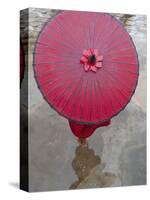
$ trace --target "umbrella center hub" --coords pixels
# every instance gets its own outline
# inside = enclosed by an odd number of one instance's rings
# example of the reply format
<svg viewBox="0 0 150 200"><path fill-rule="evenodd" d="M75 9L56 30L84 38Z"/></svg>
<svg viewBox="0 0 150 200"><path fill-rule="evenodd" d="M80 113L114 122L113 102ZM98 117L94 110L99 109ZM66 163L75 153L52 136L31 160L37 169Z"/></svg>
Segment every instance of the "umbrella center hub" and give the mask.
<svg viewBox="0 0 150 200"><path fill-rule="evenodd" d="M103 56L98 54L98 50L96 49L91 48L87 50L83 50L82 55L80 59L80 64L83 64L84 68L84 69L86 72L89 71L98 72L96 71L102 67L103 57Z"/></svg>
<svg viewBox="0 0 150 200"><path fill-rule="evenodd" d="M95 55L91 55L91 57L90 55L88 59L89 63L89 64L94 65L95 65L96 61L96 56Z"/></svg>

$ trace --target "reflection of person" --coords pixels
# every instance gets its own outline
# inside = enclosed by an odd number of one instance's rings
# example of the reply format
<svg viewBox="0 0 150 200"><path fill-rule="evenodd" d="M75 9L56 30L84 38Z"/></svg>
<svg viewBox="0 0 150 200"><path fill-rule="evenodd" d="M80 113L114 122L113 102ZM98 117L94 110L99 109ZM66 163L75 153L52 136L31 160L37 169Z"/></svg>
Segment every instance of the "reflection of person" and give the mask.
<svg viewBox="0 0 150 200"><path fill-rule="evenodd" d="M94 150L89 148L86 139L82 139L84 138L80 139L79 140L79 145L76 149L75 153L75 157L72 162L72 166L77 176L78 180L77 180L71 184L70 189L84 188L99 187L107 187L112 186L119 182L120 184L120 179L114 174L107 172L103 172L105 165L101 160L101 159L97 154L96 156Z"/></svg>
<svg viewBox="0 0 150 200"><path fill-rule="evenodd" d="M75 157L72 162L72 166L75 172L78 177L78 180L73 183L70 187L70 189L74 189L89 175L91 170L97 165L100 164L101 160L99 156L95 155L95 154L93 149L89 149L88 145L85 139L80 139L79 141L80 145L76 148Z"/></svg>

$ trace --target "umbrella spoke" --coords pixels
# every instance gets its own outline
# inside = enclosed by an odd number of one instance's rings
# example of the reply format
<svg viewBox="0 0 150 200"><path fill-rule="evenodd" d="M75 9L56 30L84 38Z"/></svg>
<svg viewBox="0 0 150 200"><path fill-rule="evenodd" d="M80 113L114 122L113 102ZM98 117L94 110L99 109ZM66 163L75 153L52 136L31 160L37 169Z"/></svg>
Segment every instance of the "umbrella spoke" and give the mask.
<svg viewBox="0 0 150 200"><path fill-rule="evenodd" d="M65 103L65 104L62 109L61 112L63 113L71 97L74 95L78 88L78 87L82 88L80 86L82 85L79 85L83 82L83 78L81 75L80 79L76 85L76 86L72 92L72 94L71 92L66 102ZM70 112L69 116L71 117L72 112L71 114ZM72 107L73 107L73 106L72 105Z"/></svg>
<svg viewBox="0 0 150 200"><path fill-rule="evenodd" d="M104 31L106 27L105 28L106 23L104 26L104 22L106 18L106 14L105 14L102 16L103 20L100 20L103 22L99 24L99 25L101 28L99 32L97 30L98 34L97 32L97 37L95 39L95 45L99 44L98 43L98 42L103 35ZM102 26L100 26L100 25L101 25ZM94 46L94 47L95 47L96 46Z"/></svg>
<svg viewBox="0 0 150 200"><path fill-rule="evenodd" d="M117 97L115 92L112 92L112 94L115 98L115 99L118 103L120 105L120 109L122 106L121 102L120 102L118 97ZM107 84L111 85L110 86L112 91L115 91L113 90L117 88L115 87L111 87L111 86L115 84L113 84L114 82L112 80L111 81L107 81ZM109 79L108 74L106 74L106 75Z"/></svg>
<svg viewBox="0 0 150 200"><path fill-rule="evenodd" d="M110 63L123 64L133 65L137 65L137 63L133 63L125 62L119 62L115 61L117 62L113 61L108 61L107 63L109 66Z"/></svg>
<svg viewBox="0 0 150 200"><path fill-rule="evenodd" d="M97 76L96 78L97 84L98 85L99 93L100 93L102 98L100 98L104 100L100 102L102 103L103 102L102 106L103 105L104 112L104 115L107 116L107 110L105 102L104 104L105 100L102 90L101 85L101 83L99 83L98 79L97 81ZM106 116L105 118L107 118Z"/></svg>
<svg viewBox="0 0 150 200"><path fill-rule="evenodd" d="M128 47L130 48L123 48L116 51L110 51L108 50L107 52L103 52L103 55L107 55L108 56L113 54L117 54L131 50L135 50L134 49L133 47Z"/></svg>
<svg viewBox="0 0 150 200"><path fill-rule="evenodd" d="M113 16L109 16L109 19L111 20L109 20L107 25L105 27L105 31L103 33L102 35L101 33L102 37L98 39L100 40L97 41L97 44L99 44L99 48L100 50L103 46L105 41L109 42L108 41L108 38L117 30L118 26L116 27L115 28L110 34L110 31L107 30L109 30L112 23L113 22L112 17Z"/></svg>
<svg viewBox="0 0 150 200"><path fill-rule="evenodd" d="M74 42L72 43L75 44L77 49L80 47L82 50L81 45L81 41L79 44L78 40L75 40L72 35L71 31L67 31L64 27L65 26L62 26L60 22L56 19L56 21L55 19L56 23L62 31L64 33L68 35L69 35L70 39ZM78 44L78 45L77 46L77 44Z"/></svg>
<svg viewBox="0 0 150 200"><path fill-rule="evenodd" d="M73 101L75 103L73 103L71 108L72 108L70 112L70 117L74 116L74 114L76 107L80 106L75 104L78 104L78 99L81 93L81 90L83 86L83 81L84 83L83 78L82 76L81 83L78 85L80 86L79 90L76 94L76 96ZM77 92L78 87L76 90ZM74 93L75 95L75 92ZM73 94L72 95L73 97Z"/></svg>
<svg viewBox="0 0 150 200"><path fill-rule="evenodd" d="M134 90L130 88L123 82L122 83L122 79L118 79L113 73L107 70L105 70L108 74L109 75L116 81L122 85L123 87L128 89L130 93L131 92Z"/></svg>

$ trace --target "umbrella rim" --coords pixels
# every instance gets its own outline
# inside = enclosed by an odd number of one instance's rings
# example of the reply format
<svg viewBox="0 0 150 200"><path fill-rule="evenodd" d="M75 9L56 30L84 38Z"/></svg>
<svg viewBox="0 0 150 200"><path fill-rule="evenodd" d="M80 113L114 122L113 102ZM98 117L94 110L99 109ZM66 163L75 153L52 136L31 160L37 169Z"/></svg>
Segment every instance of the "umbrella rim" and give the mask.
<svg viewBox="0 0 150 200"><path fill-rule="evenodd" d="M49 105L52 109L56 111L60 116L62 116L70 121L75 122L80 124L84 124L88 125L97 124L104 122L111 119L116 116L122 111L124 110L131 100L131 99L133 96L137 87L139 78L139 60L137 50L135 45L131 36L126 29L121 21L120 21L111 14L109 13L101 12L85 11L67 10L58 10L58 14L57 12L53 17L53 18L50 17L43 25L36 38L34 47L33 52L33 59L32 66L33 64L34 77L36 81L38 89L39 89L44 99ZM129 36L129 39L131 42L135 51L137 62L137 69L138 67L137 74L137 78L136 80L134 89L129 99L125 105L116 113L110 117L102 120L96 121L94 122L93 120L92 122L88 121L89 122L83 121L79 121L65 115L58 111L46 98L43 93L39 84L36 76L35 63L35 53L37 45L37 42L42 32L47 25L47 24L53 22L51 21L55 20L55 17L67 11L70 12L70 11L77 12L83 12L96 13L105 14L110 16L118 23Z"/></svg>

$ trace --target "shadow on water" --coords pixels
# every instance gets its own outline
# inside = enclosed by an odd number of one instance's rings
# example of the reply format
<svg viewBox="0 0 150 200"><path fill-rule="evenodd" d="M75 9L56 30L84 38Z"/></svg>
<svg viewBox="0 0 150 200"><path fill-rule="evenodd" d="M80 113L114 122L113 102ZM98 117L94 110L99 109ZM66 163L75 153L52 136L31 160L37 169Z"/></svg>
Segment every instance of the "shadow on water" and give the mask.
<svg viewBox="0 0 150 200"><path fill-rule="evenodd" d="M110 173L102 172L104 165L102 162L101 158L97 155L96 156L94 150L89 148L86 140L79 140L79 144L76 149L75 153L75 157L72 162L72 166L78 178L74 183L72 183L69 189L84 188L104 187L108 187L112 185L115 180L116 176L114 174ZM98 170L94 170L96 169L97 166L98 168Z"/></svg>

